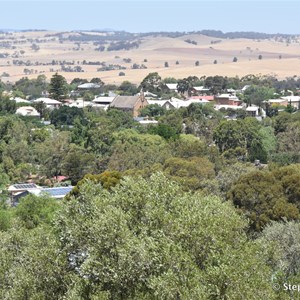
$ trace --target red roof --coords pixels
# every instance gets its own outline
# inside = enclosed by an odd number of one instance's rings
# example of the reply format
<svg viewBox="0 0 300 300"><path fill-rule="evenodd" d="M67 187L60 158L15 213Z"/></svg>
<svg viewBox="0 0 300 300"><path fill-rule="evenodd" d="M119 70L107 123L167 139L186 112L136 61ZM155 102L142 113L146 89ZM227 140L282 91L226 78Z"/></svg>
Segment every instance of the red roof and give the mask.
<svg viewBox="0 0 300 300"><path fill-rule="evenodd" d="M65 180L69 178L65 176L56 176L58 177L53 177L52 179L58 182L64 181Z"/></svg>
<svg viewBox="0 0 300 300"><path fill-rule="evenodd" d="M203 96L192 96L188 99L197 99L201 100L202 99L210 101L213 101L214 100L214 96L212 95L205 95Z"/></svg>

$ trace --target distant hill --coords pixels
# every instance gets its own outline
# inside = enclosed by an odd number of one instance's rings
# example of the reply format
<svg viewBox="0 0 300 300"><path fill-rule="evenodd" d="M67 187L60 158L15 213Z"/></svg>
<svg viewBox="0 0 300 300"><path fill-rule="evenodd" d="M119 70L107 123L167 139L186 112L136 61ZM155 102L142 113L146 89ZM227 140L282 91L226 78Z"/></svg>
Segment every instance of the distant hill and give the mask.
<svg viewBox="0 0 300 300"><path fill-rule="evenodd" d="M256 32L231 32L223 33L222 31L214 30L202 30L194 33L196 33L206 35L211 37L222 38L239 39L237 38L256 39L267 39L279 37L286 38L295 38L295 35L291 34L283 34L281 33L271 34Z"/></svg>
<svg viewBox="0 0 300 300"><path fill-rule="evenodd" d="M87 79L100 78L106 83L117 84L128 81L138 84L151 72L158 72L162 78L170 77L182 78L194 75L198 77L215 75L232 76L244 76L248 74L271 74L283 78L300 74L300 36L285 34L271 34L252 32L225 32L214 30L206 30L187 32L158 32L136 33L103 29L90 31L79 30L67 31L22 30L4 29L0 33L0 80L14 82L24 77L35 78L39 75L44 75L49 79L56 72L62 73L70 83L76 77Z"/></svg>
<svg viewBox="0 0 300 300"><path fill-rule="evenodd" d="M133 33L124 31L120 31L108 28L102 28L104 29L82 30L74 30L70 32L80 33L81 37L76 36L74 39L78 40L82 39L82 41L93 40L99 39L99 35L94 36L90 34L87 39L85 32L98 33L113 33L115 39L134 39L146 37L151 36L159 36L177 38L185 35L194 34L198 34L205 35L210 37L228 39L237 39L241 38L250 39L264 39L283 38L287 39L290 38L294 38L298 35L293 34L279 33L268 33L248 31L234 32L224 32L220 30L216 30L206 29L198 31L184 32L174 31L176 32L163 31L140 33ZM0 29L0 32L27 32L44 31L48 31L45 29L24 29L20 30L16 29Z"/></svg>

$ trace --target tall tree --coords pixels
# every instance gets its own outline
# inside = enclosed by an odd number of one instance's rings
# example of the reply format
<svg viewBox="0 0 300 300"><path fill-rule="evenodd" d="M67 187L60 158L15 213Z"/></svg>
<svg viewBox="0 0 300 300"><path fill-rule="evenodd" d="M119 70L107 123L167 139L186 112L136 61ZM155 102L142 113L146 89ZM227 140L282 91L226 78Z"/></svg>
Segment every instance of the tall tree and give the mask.
<svg viewBox="0 0 300 300"><path fill-rule="evenodd" d="M157 72L151 72L153 73L149 73L142 81L140 85L140 88L143 88L144 91L148 91L153 93L158 94L162 92L164 88L164 84L161 78Z"/></svg>
<svg viewBox="0 0 300 300"><path fill-rule="evenodd" d="M73 284L69 284L68 294L75 299L202 299L276 299L269 281L271 274L270 269L266 264L267 256L255 242L248 240L243 230L246 223L234 210L229 202L222 202L215 197L204 197L200 194L184 193L178 185L171 182L159 173L146 180L139 178L126 178L110 192L98 185L87 183L80 188L80 195L66 202L57 222L62 249L62 253L68 253Z"/></svg>
<svg viewBox="0 0 300 300"><path fill-rule="evenodd" d="M250 106L253 104L259 106L259 107L263 106L263 101L271 99L274 95L275 89L263 86L261 86L253 85L251 86L245 90L244 95L244 101Z"/></svg>
<svg viewBox="0 0 300 300"><path fill-rule="evenodd" d="M66 98L67 88L67 82L65 78L57 73L55 73L52 77L50 82L49 91L50 95L53 99L60 100L64 99Z"/></svg>

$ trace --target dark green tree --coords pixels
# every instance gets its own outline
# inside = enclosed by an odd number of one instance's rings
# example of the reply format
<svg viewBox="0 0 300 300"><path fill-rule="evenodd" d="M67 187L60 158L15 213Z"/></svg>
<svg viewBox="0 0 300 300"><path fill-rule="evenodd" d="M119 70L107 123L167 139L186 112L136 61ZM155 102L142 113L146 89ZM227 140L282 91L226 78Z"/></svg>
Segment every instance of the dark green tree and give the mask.
<svg viewBox="0 0 300 300"><path fill-rule="evenodd" d="M145 117L145 116L152 117L161 116L165 114L166 112L166 110L161 106L157 104L149 104L151 105L147 105L147 106L140 110L140 116Z"/></svg>
<svg viewBox="0 0 300 300"><path fill-rule="evenodd" d="M267 87L263 86L252 85L244 91L244 100L247 104L251 106L252 104L256 105L260 107L263 106L264 108L264 101L267 100L271 99L274 95L275 90L272 88Z"/></svg>
<svg viewBox="0 0 300 300"><path fill-rule="evenodd" d="M55 73L52 77L50 81L49 91L50 95L53 99L60 100L61 100L66 98L67 90L67 82L65 78L57 73Z"/></svg>
<svg viewBox="0 0 300 300"><path fill-rule="evenodd" d="M161 123L157 125L150 128L149 133L154 134L156 134L162 137L167 140L174 140L178 138L178 134L176 131L176 129L169 125L167 124Z"/></svg>
<svg viewBox="0 0 300 300"><path fill-rule="evenodd" d="M75 107L62 106L58 109L52 110L50 114L50 118L51 124L52 124L57 127L60 127L64 125L73 125L76 118L78 119L85 125L86 121L84 117L84 113L82 109Z"/></svg>
<svg viewBox="0 0 300 300"><path fill-rule="evenodd" d="M72 185L74 185L88 173L94 173L96 169L96 159L95 155L91 153L87 153L86 150L76 145L71 145L71 146L67 154L65 155L62 166L62 173L70 178Z"/></svg>
<svg viewBox="0 0 300 300"><path fill-rule="evenodd" d="M144 91L148 91L155 94L159 94L162 93L165 88L165 86L160 75L156 72L151 72L153 73L149 73L142 81L139 88L143 88Z"/></svg>
<svg viewBox="0 0 300 300"><path fill-rule="evenodd" d="M119 90L121 95L134 95L138 93L138 89L136 85L128 81L123 81L121 85L119 86L118 90Z"/></svg>
<svg viewBox="0 0 300 300"><path fill-rule="evenodd" d="M299 211L296 205L289 203L287 198L285 197L283 187L271 172L265 171L255 171L241 176L239 180L234 184L228 195L230 200L232 200L235 206L243 212L250 220L250 228L253 230L259 231L272 220L282 220L285 218L289 220L297 220L299 217Z"/></svg>

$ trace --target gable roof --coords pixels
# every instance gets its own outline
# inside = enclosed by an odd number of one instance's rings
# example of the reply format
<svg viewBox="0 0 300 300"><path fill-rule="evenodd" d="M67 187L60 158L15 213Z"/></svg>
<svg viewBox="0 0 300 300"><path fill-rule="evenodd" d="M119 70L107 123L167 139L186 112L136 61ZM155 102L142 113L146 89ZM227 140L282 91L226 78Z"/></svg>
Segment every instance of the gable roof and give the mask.
<svg viewBox="0 0 300 300"><path fill-rule="evenodd" d="M19 184L15 184L11 185L8 187L8 191L18 191L25 190L36 189L40 187L33 183L21 183Z"/></svg>
<svg viewBox="0 0 300 300"><path fill-rule="evenodd" d="M60 105L63 104L59 101L54 99L48 98L42 98L44 97L33 100L33 102L42 102L48 105L56 105L56 104Z"/></svg>
<svg viewBox="0 0 300 300"><path fill-rule="evenodd" d="M106 97L104 96L100 96L102 97L98 97L92 100L92 102L97 103L109 103L109 102L111 103L115 98L115 96L110 96Z"/></svg>
<svg viewBox="0 0 300 300"><path fill-rule="evenodd" d="M152 103L152 105L156 104L160 106L162 106L169 100L147 100L148 104L151 105Z"/></svg>
<svg viewBox="0 0 300 300"><path fill-rule="evenodd" d="M290 102L299 102L300 101L300 97L298 96L283 96L285 97L281 97L281 98L289 101Z"/></svg>
<svg viewBox="0 0 300 300"><path fill-rule="evenodd" d="M34 107L30 106L21 106L23 107L19 107L16 111L16 114L19 114L25 116L38 116L39 118L40 114Z"/></svg>
<svg viewBox="0 0 300 300"><path fill-rule="evenodd" d="M197 91L209 91L210 89L211 88L206 88L203 86L194 86L193 89Z"/></svg>
<svg viewBox="0 0 300 300"><path fill-rule="evenodd" d="M172 90L176 90L177 89L177 85L179 84L175 83L171 83L169 84L169 83L165 85L169 88L168 89Z"/></svg>
<svg viewBox="0 0 300 300"><path fill-rule="evenodd" d="M88 89L98 88L102 87L98 84L94 83L85 83L78 86L79 89Z"/></svg>
<svg viewBox="0 0 300 300"><path fill-rule="evenodd" d="M66 187L61 187L47 188L43 188L41 192L45 194L45 193L49 195L54 198L62 198L70 192L73 188L73 186L68 186Z"/></svg>
<svg viewBox="0 0 300 300"><path fill-rule="evenodd" d="M117 95L119 96L116 96L110 105L110 107L122 108L126 108L133 109L140 96L139 95L131 96L123 96Z"/></svg>

